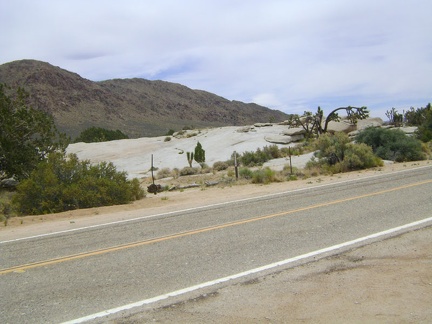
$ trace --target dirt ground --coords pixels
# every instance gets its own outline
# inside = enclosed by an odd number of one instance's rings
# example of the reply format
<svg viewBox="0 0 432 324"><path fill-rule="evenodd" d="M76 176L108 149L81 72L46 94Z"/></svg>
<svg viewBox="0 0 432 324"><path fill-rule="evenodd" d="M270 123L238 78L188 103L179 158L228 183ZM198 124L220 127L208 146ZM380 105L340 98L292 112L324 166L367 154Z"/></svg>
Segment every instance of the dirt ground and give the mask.
<svg viewBox="0 0 432 324"><path fill-rule="evenodd" d="M331 257L260 277L256 279L207 292L189 300L158 307L117 320L110 321L110 323L298 323L432 323L432 255L431 251L432 237L432 227L428 227Z"/></svg>
<svg viewBox="0 0 432 324"><path fill-rule="evenodd" d="M135 315L122 314L123 319L110 321L117 323L276 323L309 322L318 323L362 323L366 322L391 323L432 323L432 227L426 227L346 252L278 272L264 275L254 280L208 291L186 301L180 300L168 305L153 305L151 309ZM92 225L104 222L122 220L150 214L161 213L292 190L334 183L429 165L431 161L395 164L372 170L279 183L268 185L240 185L226 184L213 187L202 187L150 195L139 201L127 205L80 210L51 215L45 215L11 219L6 227L0 227L0 241Z"/></svg>

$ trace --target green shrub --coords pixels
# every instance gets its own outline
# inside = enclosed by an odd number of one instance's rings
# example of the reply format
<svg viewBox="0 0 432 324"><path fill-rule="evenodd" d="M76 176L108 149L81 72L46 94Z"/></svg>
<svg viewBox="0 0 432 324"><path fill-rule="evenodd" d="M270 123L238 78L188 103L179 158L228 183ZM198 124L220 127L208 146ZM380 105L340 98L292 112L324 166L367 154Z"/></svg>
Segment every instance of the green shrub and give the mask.
<svg viewBox="0 0 432 324"><path fill-rule="evenodd" d="M344 160L341 164L342 171L349 171L365 169L383 165L383 161L374 154L371 147L363 143L358 144L354 144L350 143L347 147Z"/></svg>
<svg viewBox="0 0 432 324"><path fill-rule="evenodd" d="M238 159L240 163L244 166L248 167L261 166L266 162L272 159L279 158L283 156L279 149L277 145L273 145L269 146L265 146L263 149L258 148L255 152L247 151L240 155Z"/></svg>
<svg viewBox="0 0 432 324"><path fill-rule="evenodd" d="M289 175L287 178L288 181L294 181L298 180L298 176L295 174L291 174L293 175Z"/></svg>
<svg viewBox="0 0 432 324"><path fill-rule="evenodd" d="M172 129L168 130L168 132L166 134L166 136L173 136L175 132L173 129Z"/></svg>
<svg viewBox="0 0 432 324"><path fill-rule="evenodd" d="M282 171L281 170L281 175L289 180L296 179L297 179L300 174L301 176L301 171L296 167L291 167L289 164L285 164ZM291 172L292 169L292 174Z"/></svg>
<svg viewBox="0 0 432 324"><path fill-rule="evenodd" d="M266 184L274 182L278 180L276 176L276 172L270 168L266 167L267 168L260 169L253 172L252 177L252 183L259 183Z"/></svg>
<svg viewBox="0 0 432 324"><path fill-rule="evenodd" d="M316 147L317 151L316 156L320 159L325 159L328 164L332 165L337 163L343 161L345 156L345 152L350 142L348 135L342 132L338 132L333 135L331 134L324 134L319 137L316 143Z"/></svg>
<svg viewBox="0 0 432 324"><path fill-rule="evenodd" d="M419 160L423 160L427 157L423 152L421 142L415 138L407 135L402 131L398 129L397 130L380 128L375 128L369 127L358 134L355 140L359 143L364 143L370 146L376 155L385 160L390 160L398 162L414 161Z"/></svg>
<svg viewBox="0 0 432 324"><path fill-rule="evenodd" d="M428 159L432 159L432 141L428 141L430 142L422 143L422 150L427 158Z"/></svg>
<svg viewBox="0 0 432 324"><path fill-rule="evenodd" d="M166 136L168 137L165 137L164 142L168 142L171 141L171 137L170 136Z"/></svg>
<svg viewBox="0 0 432 324"><path fill-rule="evenodd" d="M418 127L418 128L416 132L416 137L420 140L424 142L427 142L432 141L432 111L431 104L428 104L423 113L424 117L422 122Z"/></svg>
<svg viewBox="0 0 432 324"><path fill-rule="evenodd" d="M67 158L62 154L50 154L47 161L41 162L31 174L29 178L23 181L18 185L16 194L13 198L14 207L19 214L40 214L55 213L74 209L123 204L142 198L144 193L137 179L127 180L127 173L117 171L113 164L104 162L94 165L87 161L79 161L76 155L71 154Z"/></svg>
<svg viewBox="0 0 432 324"><path fill-rule="evenodd" d="M252 179L253 173L253 171L248 168L247 168L244 167L239 169L239 177L246 179Z"/></svg>
<svg viewBox="0 0 432 324"><path fill-rule="evenodd" d="M128 139L129 137L125 134L119 130L115 130L115 131L102 128L98 127L91 127L81 132L79 136L75 139L74 143L81 142L89 143L94 142L100 142L116 140L123 139Z"/></svg>
<svg viewBox="0 0 432 324"><path fill-rule="evenodd" d="M269 156L269 160L271 159L275 159L283 157L283 156L279 148L275 143L274 145L266 146L263 148L263 152L268 158Z"/></svg>
<svg viewBox="0 0 432 324"><path fill-rule="evenodd" d="M257 165L262 165L265 161L263 162L261 161L259 156L257 152L246 151L238 159L240 163L244 166L249 167L253 167Z"/></svg>
<svg viewBox="0 0 432 324"><path fill-rule="evenodd" d="M315 155L306 165L306 169L307 169L314 174L331 174L369 168L382 165L382 160L376 156L374 154L371 147L363 143L359 144L351 143L349 137L344 133L340 132L333 135L327 134L322 134L316 143L316 149L318 150Z"/></svg>

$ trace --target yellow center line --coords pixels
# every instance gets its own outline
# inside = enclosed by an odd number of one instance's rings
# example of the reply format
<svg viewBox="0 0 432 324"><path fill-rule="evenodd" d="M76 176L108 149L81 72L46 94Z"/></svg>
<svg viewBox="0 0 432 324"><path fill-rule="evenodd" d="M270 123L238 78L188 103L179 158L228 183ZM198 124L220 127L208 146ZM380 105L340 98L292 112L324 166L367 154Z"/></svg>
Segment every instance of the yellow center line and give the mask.
<svg viewBox="0 0 432 324"><path fill-rule="evenodd" d="M94 256L146 245L157 243L174 239L193 235L230 227L240 225L287 215L300 212L333 205L364 198L379 195L425 184L432 183L432 180L426 180L424 181L366 194L317 204L292 210L236 221L229 222L222 224L178 233L151 239L124 244L107 248L51 259L12 267L3 269L0 270L0 275L1 275L13 272L23 272L29 269L46 266L79 259L87 257Z"/></svg>

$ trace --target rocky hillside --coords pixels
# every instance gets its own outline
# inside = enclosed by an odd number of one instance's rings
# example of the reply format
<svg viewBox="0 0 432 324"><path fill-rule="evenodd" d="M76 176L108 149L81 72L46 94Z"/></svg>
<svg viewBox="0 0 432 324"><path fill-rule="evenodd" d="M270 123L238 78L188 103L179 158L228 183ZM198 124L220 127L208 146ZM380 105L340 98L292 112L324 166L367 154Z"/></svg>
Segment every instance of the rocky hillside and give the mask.
<svg viewBox="0 0 432 324"><path fill-rule="evenodd" d="M76 74L40 61L30 60L22 60L0 65L0 82L5 83L13 87L20 86L29 92L31 105L35 108L43 110L51 114L54 118L59 129L74 138L83 130L92 126L101 127L114 130L119 129L131 138L162 135L166 134L169 129L179 130L186 126L200 127L215 126L237 126L251 124L258 122L279 121L285 120L288 116L284 113L254 104L247 104L237 101L231 101L208 92L188 88L179 84L161 81L151 81L143 79L118 79L96 82L85 79Z"/></svg>

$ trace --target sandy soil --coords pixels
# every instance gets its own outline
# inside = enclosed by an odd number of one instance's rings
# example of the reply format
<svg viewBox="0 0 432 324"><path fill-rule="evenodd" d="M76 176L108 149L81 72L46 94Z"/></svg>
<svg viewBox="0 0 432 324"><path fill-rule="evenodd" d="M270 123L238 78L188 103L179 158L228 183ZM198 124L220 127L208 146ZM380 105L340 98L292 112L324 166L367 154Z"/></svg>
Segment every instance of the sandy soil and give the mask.
<svg viewBox="0 0 432 324"><path fill-rule="evenodd" d="M158 322L163 323L286 323L290 322L341 323L349 322L360 323L366 322L393 323L432 323L432 255L430 248L432 241L432 227L428 227L317 261L263 276L245 283L240 283L204 293L191 299L153 308L145 312L129 316L123 315L123 319L111 321L118 323ZM226 184L215 187L203 187L150 195L139 201L127 205L81 210L51 215L35 216L11 219L6 227L0 227L0 240L7 240L113 221L189 208L200 205L207 205L279 192L372 176L432 164L431 160L420 162L395 164L371 170L265 185L250 185Z"/></svg>
<svg viewBox="0 0 432 324"><path fill-rule="evenodd" d="M429 227L356 249L352 251L264 276L245 282L210 291L185 301L162 306L116 320L109 321L113 323L432 323L432 254L430 248L432 241L432 227Z"/></svg>

